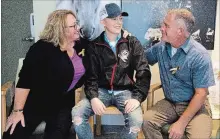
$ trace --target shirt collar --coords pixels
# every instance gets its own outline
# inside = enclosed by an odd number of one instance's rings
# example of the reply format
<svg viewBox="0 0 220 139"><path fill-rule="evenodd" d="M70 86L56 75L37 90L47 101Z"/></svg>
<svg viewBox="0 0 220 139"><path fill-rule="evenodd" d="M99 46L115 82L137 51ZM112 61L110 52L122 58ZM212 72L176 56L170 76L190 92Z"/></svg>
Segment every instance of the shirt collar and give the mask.
<svg viewBox="0 0 220 139"><path fill-rule="evenodd" d="M167 51L169 56L172 57L171 54L171 45L169 43L165 43L165 45L166 51Z"/></svg>
<svg viewBox="0 0 220 139"><path fill-rule="evenodd" d="M189 43L191 37L188 37L184 43L184 44L179 47L186 53L188 53L188 52L192 46L187 44ZM171 56L171 48L172 50L171 46L172 47L170 43L165 43L166 48L168 52L169 56Z"/></svg>
<svg viewBox="0 0 220 139"><path fill-rule="evenodd" d="M110 44L110 41L108 40L106 32L104 34L104 40L112 47ZM116 38L115 42L117 42L114 44L118 44L117 43L121 37L121 32Z"/></svg>
<svg viewBox="0 0 220 139"><path fill-rule="evenodd" d="M186 40L183 45L180 46L181 49L187 54L190 49L190 48L193 46L189 45L188 44L190 40L190 35Z"/></svg>

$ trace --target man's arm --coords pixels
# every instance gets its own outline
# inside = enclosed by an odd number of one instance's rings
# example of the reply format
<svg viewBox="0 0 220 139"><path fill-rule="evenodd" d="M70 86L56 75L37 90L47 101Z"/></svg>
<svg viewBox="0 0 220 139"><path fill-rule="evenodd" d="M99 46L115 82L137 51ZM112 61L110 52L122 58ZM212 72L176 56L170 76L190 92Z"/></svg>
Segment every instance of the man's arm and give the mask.
<svg viewBox="0 0 220 139"><path fill-rule="evenodd" d="M161 44L162 46L162 42L158 43L154 45L146 50L145 55L149 64L152 65L153 65L158 62L157 56L158 54L158 50L160 46Z"/></svg>
<svg viewBox="0 0 220 139"><path fill-rule="evenodd" d="M196 90L195 88L195 93L187 108L184 112L180 117L178 121L180 122L186 127L191 120L194 116L201 108L204 104L207 97L208 91L208 89L206 88L197 88Z"/></svg>
<svg viewBox="0 0 220 139"><path fill-rule="evenodd" d="M195 89L195 93L189 104L187 108L179 119L178 121L180 121L185 125L187 125L189 122L198 111L204 103L208 93L208 87L214 85L214 77L212 65L210 57L208 54L204 54L197 56L193 64L192 69L193 74L192 75L192 81Z"/></svg>

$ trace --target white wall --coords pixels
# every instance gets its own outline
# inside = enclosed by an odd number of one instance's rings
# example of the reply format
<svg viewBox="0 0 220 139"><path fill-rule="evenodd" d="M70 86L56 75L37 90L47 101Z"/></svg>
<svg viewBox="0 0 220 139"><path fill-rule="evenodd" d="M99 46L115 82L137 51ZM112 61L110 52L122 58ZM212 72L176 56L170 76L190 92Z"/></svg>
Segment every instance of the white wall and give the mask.
<svg viewBox="0 0 220 139"><path fill-rule="evenodd" d="M36 42L39 38L38 37L43 29L46 22L47 18L49 14L50 13L55 10L56 6L56 1L54 0L33 0L33 9L35 17L35 40ZM210 51L210 55L211 55L213 61L220 61L220 55L219 57L220 50L220 46L219 31L220 23L219 18L220 0L217 0L218 2L216 22L215 42L214 51ZM109 115L103 117L102 124L109 125L119 125L123 124L123 117L121 116L115 116L113 120ZM155 65L151 67L152 77L152 81L150 82L155 83L160 82L159 71L158 67L159 66ZM162 92L160 90L157 94L155 99L158 100L162 98L163 96Z"/></svg>
<svg viewBox="0 0 220 139"><path fill-rule="evenodd" d="M216 61L220 62L220 55L219 57L220 53L220 22L219 17L220 19L219 15L220 11L220 0L217 0L218 4L217 2L217 12L216 19L215 36L214 51L213 50L211 55L213 62Z"/></svg>
<svg viewBox="0 0 220 139"><path fill-rule="evenodd" d="M56 0L33 0L33 8L35 24L35 43L39 38L40 32L42 31L47 20L48 15L53 11L55 10L56 6Z"/></svg>

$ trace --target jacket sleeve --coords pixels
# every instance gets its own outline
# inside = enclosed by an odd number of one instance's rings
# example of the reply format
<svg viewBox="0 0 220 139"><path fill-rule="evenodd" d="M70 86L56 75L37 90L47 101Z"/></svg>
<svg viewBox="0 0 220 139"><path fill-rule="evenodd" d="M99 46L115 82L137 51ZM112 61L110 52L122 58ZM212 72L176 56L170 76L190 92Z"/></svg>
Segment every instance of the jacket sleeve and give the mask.
<svg viewBox="0 0 220 139"><path fill-rule="evenodd" d="M133 50L133 55L132 60L133 58L133 64L132 64L136 71L136 75L135 76L136 80L134 84L132 94L132 98L134 98L141 102L143 102L146 98L150 87L151 75L150 69L146 58L144 52L143 48L139 40L134 37L134 38L130 45L133 45L134 51Z"/></svg>
<svg viewBox="0 0 220 139"><path fill-rule="evenodd" d="M38 42L34 44L33 44L28 51L25 58L23 62L23 65L19 73L19 79L17 84L16 87L19 88L31 89L31 88L33 84L33 78L37 77L38 73L36 73L40 70L38 70L41 66L39 65L43 59L43 53L45 50Z"/></svg>
<svg viewBox="0 0 220 139"><path fill-rule="evenodd" d="M98 59L97 55L98 56L94 49L94 48L91 43L87 49L87 53L88 61L89 65L87 70L86 73L85 90L86 97L90 100L93 98L98 97L98 77L99 69L98 71L99 64Z"/></svg>

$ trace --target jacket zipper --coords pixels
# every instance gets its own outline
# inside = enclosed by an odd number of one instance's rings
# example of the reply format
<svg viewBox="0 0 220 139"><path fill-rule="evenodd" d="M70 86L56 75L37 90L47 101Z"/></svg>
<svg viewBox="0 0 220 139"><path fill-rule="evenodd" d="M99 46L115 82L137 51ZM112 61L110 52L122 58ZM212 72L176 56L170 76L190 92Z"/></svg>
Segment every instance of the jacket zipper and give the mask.
<svg viewBox="0 0 220 139"><path fill-rule="evenodd" d="M113 67L112 76L111 75L110 86L111 90L113 93L114 85L113 87L113 82L115 75L114 77L115 73L115 72L117 65L118 60L116 55L117 53L117 48L119 44L119 43L123 42L127 42L125 41L119 41L116 45L116 54L112 51L114 54L116 59L116 63ZM108 48L112 50L111 47L110 47L107 45L99 43L97 43L95 44L107 46Z"/></svg>
<svg viewBox="0 0 220 139"><path fill-rule="evenodd" d="M128 74L125 75L129 78L129 79L132 85L133 84L134 84L133 80L128 76Z"/></svg>
<svg viewBox="0 0 220 139"><path fill-rule="evenodd" d="M111 90L112 92L114 88L113 84L114 76L117 65L117 62L113 67L113 69L110 83Z"/></svg>

